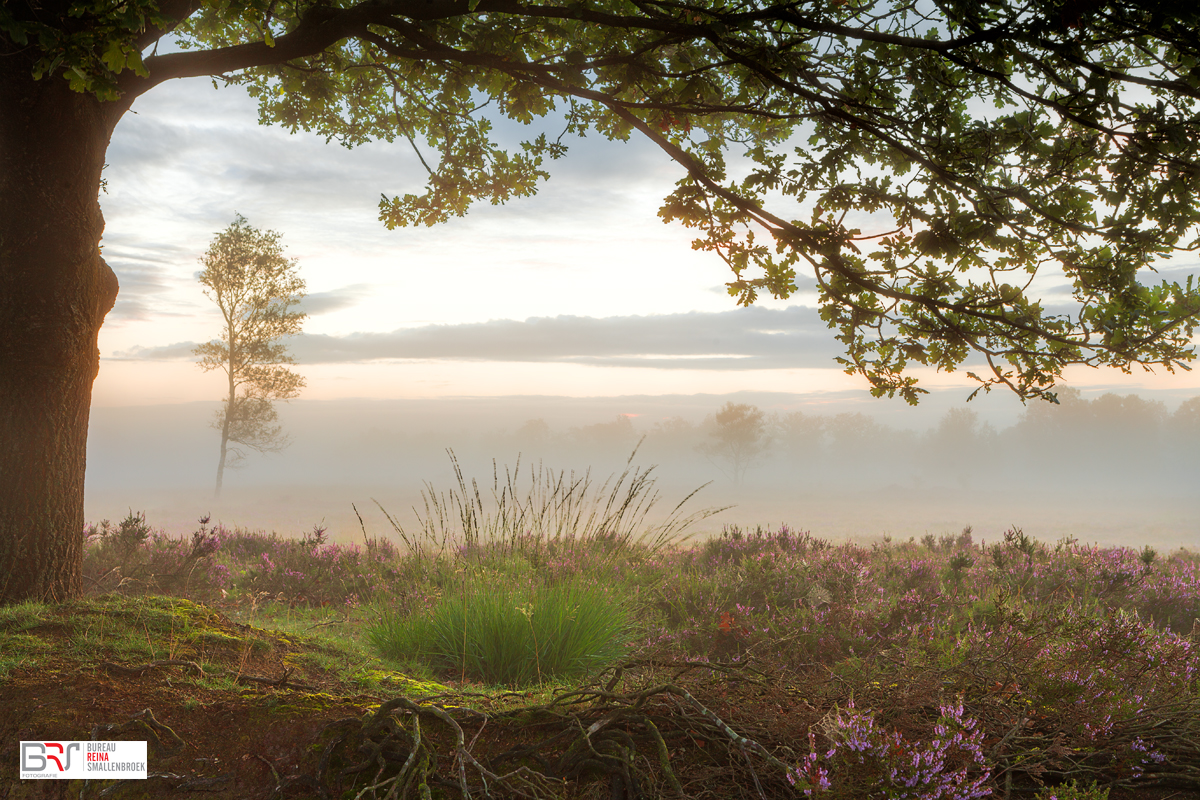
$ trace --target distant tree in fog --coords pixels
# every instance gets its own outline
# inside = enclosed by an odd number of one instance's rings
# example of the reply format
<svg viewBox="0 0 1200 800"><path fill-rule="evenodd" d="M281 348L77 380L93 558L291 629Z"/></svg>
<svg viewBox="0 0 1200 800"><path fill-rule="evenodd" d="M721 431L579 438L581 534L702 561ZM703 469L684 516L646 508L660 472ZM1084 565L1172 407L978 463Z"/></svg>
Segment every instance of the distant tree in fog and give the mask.
<svg viewBox="0 0 1200 800"><path fill-rule="evenodd" d="M572 442L579 447L599 453L605 456L628 455L637 442L637 436L629 416L625 414L618 414L612 422L600 423L573 428L571 434Z"/></svg>
<svg viewBox="0 0 1200 800"><path fill-rule="evenodd" d="M256 230L239 214L230 226L216 236L201 262L206 267L199 276L205 293L220 309L224 322L221 338L199 345L193 352L201 357L199 365L205 372L220 368L227 373L227 396L212 426L221 431L220 453L214 494L220 496L226 466L235 466L245 455L237 444L259 452L277 452L290 444L277 422L273 400L295 398L306 381L283 365L295 362L276 339L299 333L306 314L288 310L303 298L305 283L296 273L296 261L284 258L278 232Z"/></svg>
<svg viewBox="0 0 1200 800"><path fill-rule="evenodd" d="M726 462L729 466L728 475L738 487L743 483L746 471L758 457L765 452L769 444L766 415L754 405L727 402L707 422L709 440L699 446L700 451L710 458Z"/></svg>
<svg viewBox="0 0 1200 800"><path fill-rule="evenodd" d="M690 450L698 431L697 426L690 421L680 416L675 416L656 422L649 434L649 441L663 448L680 449L686 444Z"/></svg>
<svg viewBox="0 0 1200 800"><path fill-rule="evenodd" d="M877 457L880 444L888 438L890 429L869 415L855 412L843 412L825 419L824 427L832 452L841 459L856 464L863 461L872 460Z"/></svg>
<svg viewBox="0 0 1200 800"><path fill-rule="evenodd" d="M544 447L550 442L552 435L551 429L543 418L528 419L516 432L516 437L520 445L538 448Z"/></svg>
<svg viewBox="0 0 1200 800"><path fill-rule="evenodd" d="M1061 446L1068 443L1077 447L1093 445L1106 449L1142 448L1156 444L1170 415L1161 401L1147 400L1135 395L1121 395L1106 393L1092 400L1083 399L1079 389L1067 388L1059 391L1059 405L1039 404L1027 406L1018 426L1028 438L1038 440L1046 446Z"/></svg>
<svg viewBox="0 0 1200 800"><path fill-rule="evenodd" d="M1080 390L1073 387L1059 387L1057 404L1040 403L1027 405L1017 423L1009 432L1019 443L1020 449L1037 458L1030 463L1046 463L1057 454L1069 452L1086 440L1087 401L1083 399Z"/></svg>
<svg viewBox="0 0 1200 800"><path fill-rule="evenodd" d="M1107 430L1109 439L1119 446L1144 448L1157 445L1169 415L1163 402L1145 399L1133 394L1123 396L1112 393L1107 393L1089 402L1090 423L1098 429Z"/></svg>
<svg viewBox="0 0 1200 800"><path fill-rule="evenodd" d="M1026 458L1026 468L1054 474L1056 482L1091 484L1117 469L1125 481L1157 486L1173 470L1164 458L1172 449L1179 450L1177 441L1172 447L1167 437L1174 437L1181 416L1169 414L1164 403L1132 395L1104 394L1092 400L1084 399L1078 390L1069 388L1059 391L1060 405L1039 404L1028 406L1019 422L1006 435ZM1065 473L1050 465L1066 454L1076 466Z"/></svg>
<svg viewBox="0 0 1200 800"><path fill-rule="evenodd" d="M1169 424L1173 435L1188 440L1195 440L1200 439L1200 395L1184 401L1181 404L1171 416Z"/></svg>
<svg viewBox="0 0 1200 800"><path fill-rule="evenodd" d="M935 473L951 476L964 488L969 484L971 474L977 467L986 463L989 452L995 449L996 431L988 424L980 421L977 413L972 409L956 407L948 409L935 428L928 433L926 442L930 468Z"/></svg>
<svg viewBox="0 0 1200 800"><path fill-rule="evenodd" d="M1196 471L1200 464L1200 396L1196 396L1182 402L1174 412L1165 420L1165 431L1166 449L1172 457L1171 463L1177 477L1193 492Z"/></svg>
<svg viewBox="0 0 1200 800"><path fill-rule="evenodd" d="M801 412L791 412L781 417L777 422L777 435L782 445L792 457L808 461L823 451L827 425L827 417L821 415L805 414Z"/></svg>

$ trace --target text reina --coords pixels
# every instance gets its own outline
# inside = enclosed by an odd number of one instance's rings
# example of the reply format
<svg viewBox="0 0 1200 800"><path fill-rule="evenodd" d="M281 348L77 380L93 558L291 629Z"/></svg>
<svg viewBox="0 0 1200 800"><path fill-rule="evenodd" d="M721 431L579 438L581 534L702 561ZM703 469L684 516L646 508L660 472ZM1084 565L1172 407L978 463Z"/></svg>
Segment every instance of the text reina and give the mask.
<svg viewBox="0 0 1200 800"><path fill-rule="evenodd" d="M115 751L116 747L115 743L107 742L91 742L87 744L86 760L89 762L107 762L109 759L109 753Z"/></svg>

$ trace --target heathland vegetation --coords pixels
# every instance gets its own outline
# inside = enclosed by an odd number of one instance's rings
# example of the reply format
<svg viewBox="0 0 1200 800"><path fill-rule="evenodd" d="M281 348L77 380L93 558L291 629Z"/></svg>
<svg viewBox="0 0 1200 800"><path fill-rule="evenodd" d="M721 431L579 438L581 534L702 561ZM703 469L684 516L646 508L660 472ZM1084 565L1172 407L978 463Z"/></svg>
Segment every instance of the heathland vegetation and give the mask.
<svg viewBox="0 0 1200 800"><path fill-rule="evenodd" d="M269 789L303 786L324 796L587 797L1057 798L1196 797L1200 780L1200 552L1098 547L1068 539L1044 544L1015 528L983 538L969 528L917 540L835 544L783 526L688 537L707 512L684 516L679 505L663 524L646 530L646 513L656 497L649 471L632 470L598 488L585 477L516 470L483 490L460 474L457 488L442 493L429 486L416 530L395 523L394 539L363 533L363 544L332 543L320 527L297 538L203 524L188 540L154 531L142 514L88 528L84 582L101 603L153 593L188 598L218 613L313 642L353 664L364 715L329 722L304 743L314 756L290 777L272 771ZM0 618L0 635L30 637L38 610L22 606ZM173 627L171 652L99 653L94 658L168 664L181 650ZM0 684L37 665L37 650L5 660ZM275 695L304 693L285 678L254 690ZM383 685L378 675L407 674L409 682ZM203 679L188 672L172 679L181 687ZM219 667L195 664L211 683Z"/></svg>

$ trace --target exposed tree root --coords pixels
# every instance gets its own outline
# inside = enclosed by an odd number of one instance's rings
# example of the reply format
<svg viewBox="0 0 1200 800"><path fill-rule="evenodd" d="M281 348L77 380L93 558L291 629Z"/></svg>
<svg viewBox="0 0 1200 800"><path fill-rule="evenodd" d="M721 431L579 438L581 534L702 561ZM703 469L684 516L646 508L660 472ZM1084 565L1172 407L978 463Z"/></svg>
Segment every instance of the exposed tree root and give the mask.
<svg viewBox="0 0 1200 800"><path fill-rule="evenodd" d="M159 752L172 752L185 745L184 740L178 736L174 730L158 721L151 710L148 708L133 715L128 721L118 724L98 724L93 727L91 733L92 740L98 740L101 734L109 735L125 733L131 730L143 731L148 735L150 744Z"/></svg>
<svg viewBox="0 0 1200 800"><path fill-rule="evenodd" d="M313 788L324 799L353 789L355 800L430 797L434 786L448 796L462 798L511 797L544 800L576 794L581 784L602 783L613 800L687 795L672 765L668 738L680 743L697 736L713 744L705 751L727 770L740 761L748 770L758 797L794 795L786 779L788 766L763 745L735 731L684 688L668 682L627 694L613 692L620 675L602 689L598 687L561 693L548 703L488 715L466 708L399 697L388 700L361 720L349 716L328 724L320 735L328 738L313 778ZM488 724L498 727L489 740L524 740L490 756L478 755L476 743ZM465 729L478 726L469 743Z"/></svg>

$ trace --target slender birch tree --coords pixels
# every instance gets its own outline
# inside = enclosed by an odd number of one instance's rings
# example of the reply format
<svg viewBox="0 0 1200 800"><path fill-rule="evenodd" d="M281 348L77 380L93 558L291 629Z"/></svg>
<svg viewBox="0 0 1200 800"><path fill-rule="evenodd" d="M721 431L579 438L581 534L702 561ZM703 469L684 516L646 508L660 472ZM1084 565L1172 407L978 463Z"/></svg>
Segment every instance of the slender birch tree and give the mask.
<svg viewBox="0 0 1200 800"><path fill-rule="evenodd" d="M303 299L305 283L296 273L296 260L284 258L277 231L258 231L240 214L226 230L218 234L201 262L205 267L198 280L206 287L205 293L219 307L225 324L221 338L199 345L193 352L201 357L199 365L205 372L221 368L227 375L227 396L212 425L222 433L214 495L220 496L226 467L236 466L246 455L239 445L259 452L279 452L291 443L278 423L273 401L294 399L305 384L304 378L284 365L295 362L278 339L299 333L306 315L289 309Z"/></svg>

